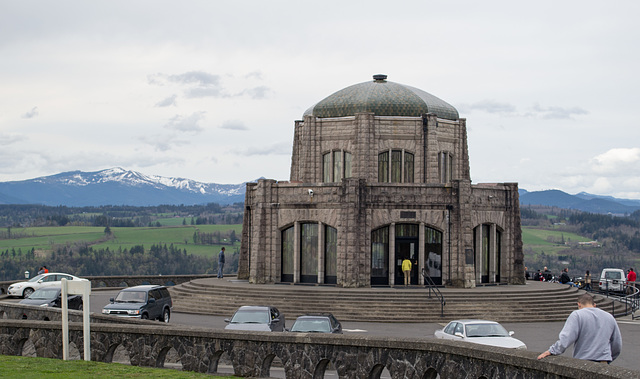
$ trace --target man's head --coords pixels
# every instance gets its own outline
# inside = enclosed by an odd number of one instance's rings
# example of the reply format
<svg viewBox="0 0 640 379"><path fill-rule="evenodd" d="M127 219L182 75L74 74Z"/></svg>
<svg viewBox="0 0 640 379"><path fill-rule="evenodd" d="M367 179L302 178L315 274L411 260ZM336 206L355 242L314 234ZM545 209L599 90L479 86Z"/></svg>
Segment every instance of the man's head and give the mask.
<svg viewBox="0 0 640 379"><path fill-rule="evenodd" d="M222 247L221 250L224 251L225 251L225 247Z"/></svg>
<svg viewBox="0 0 640 379"><path fill-rule="evenodd" d="M585 293L581 295L578 299L578 308L581 309L587 307L595 307L596 305L593 298L590 294Z"/></svg>

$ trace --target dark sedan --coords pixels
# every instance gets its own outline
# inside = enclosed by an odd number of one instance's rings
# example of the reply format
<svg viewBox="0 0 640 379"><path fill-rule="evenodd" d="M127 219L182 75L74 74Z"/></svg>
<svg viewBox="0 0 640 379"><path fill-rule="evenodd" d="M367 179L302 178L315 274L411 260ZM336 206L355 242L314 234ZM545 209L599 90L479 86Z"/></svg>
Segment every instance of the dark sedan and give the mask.
<svg viewBox="0 0 640 379"><path fill-rule="evenodd" d="M278 332L283 332L285 329L285 317L274 306L242 306L236 311L231 319L224 319L229 324L224 328L228 330L269 331Z"/></svg>
<svg viewBox="0 0 640 379"><path fill-rule="evenodd" d="M335 333L342 334L342 327L339 321L330 313L324 314L310 314L301 316L297 318L290 331L293 332L318 333Z"/></svg>
<svg viewBox="0 0 640 379"><path fill-rule="evenodd" d="M52 307L61 308L61 288L51 287L47 287L36 290L27 297L19 302L20 304L33 305L45 307ZM82 295L68 295L67 298L68 304L68 308L71 309L81 310L83 306Z"/></svg>

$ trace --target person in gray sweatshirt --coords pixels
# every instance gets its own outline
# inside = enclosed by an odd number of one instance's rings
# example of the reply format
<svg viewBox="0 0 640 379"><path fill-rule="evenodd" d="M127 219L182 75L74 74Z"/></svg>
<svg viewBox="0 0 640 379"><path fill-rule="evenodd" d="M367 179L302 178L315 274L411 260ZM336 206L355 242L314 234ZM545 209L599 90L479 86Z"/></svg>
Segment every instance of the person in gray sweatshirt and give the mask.
<svg viewBox="0 0 640 379"><path fill-rule="evenodd" d="M571 313L559 335L559 339L546 351L539 355L537 359L542 359L550 355L560 355L570 346L574 344L573 358L605 363L610 363L618 357L622 348L622 337L615 318L607 312L597 308L592 296L588 294L583 294L578 299L578 309Z"/></svg>

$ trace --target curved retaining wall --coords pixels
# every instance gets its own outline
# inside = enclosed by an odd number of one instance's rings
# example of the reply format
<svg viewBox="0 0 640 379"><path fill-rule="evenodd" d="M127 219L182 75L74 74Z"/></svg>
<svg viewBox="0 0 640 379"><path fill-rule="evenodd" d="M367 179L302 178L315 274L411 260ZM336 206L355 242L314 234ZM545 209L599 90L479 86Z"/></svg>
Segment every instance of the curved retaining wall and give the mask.
<svg viewBox="0 0 640 379"><path fill-rule="evenodd" d="M520 378L524 379L575 378L629 378L638 376L638 372L612 366L564 357L551 357L539 362L534 352L513 350L477 345L471 346L462 342L437 340L385 338L364 336L252 332L237 332L173 326L157 322L145 322L132 324L91 323L91 358L96 361L112 362L117 347L124 347L132 366L164 367L169 350L175 351L183 370L216 374L220 358L224 355L231 361L236 376L259 377L269 376L272 362L277 357L282 363L287 378L315 379L322 378L329 362L333 363L340 378L378 378L385 367L393 378L465 378ZM35 354L40 357L62 358L62 325L56 322L2 319L0 323L0 355L21 355L27 342L35 348ZM70 340L83 356L82 323L74 322L69 325Z"/></svg>

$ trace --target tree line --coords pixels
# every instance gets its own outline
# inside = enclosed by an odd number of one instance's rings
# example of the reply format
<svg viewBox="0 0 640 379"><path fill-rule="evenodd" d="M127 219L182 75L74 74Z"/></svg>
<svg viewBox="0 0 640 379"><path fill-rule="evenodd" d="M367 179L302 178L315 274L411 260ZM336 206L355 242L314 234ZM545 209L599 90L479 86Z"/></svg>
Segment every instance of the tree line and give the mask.
<svg viewBox="0 0 640 379"><path fill-rule="evenodd" d="M111 250L107 248L96 249L84 243L78 243L73 245L60 247L46 257L38 257L33 250L23 252L19 249L11 249L0 252L0 280L13 280L24 277L24 271L29 271L32 278L40 266L47 266L51 272L63 272L78 276L145 275L217 274L217 254L209 257L187 254L186 249L176 248L173 244L169 245L154 244L147 248L142 245L137 245L127 249ZM234 252L227 249L224 273L237 273L239 252L237 247Z"/></svg>
<svg viewBox="0 0 640 379"><path fill-rule="evenodd" d="M0 227L5 228L15 227L60 226L72 225L77 226L128 227L161 226L157 219L164 217L182 217L193 225L214 224L242 224L244 206L242 202L229 205L222 205L215 203L211 203L203 205L166 205L138 207L134 206L93 206L79 207L32 205L0 205Z"/></svg>

